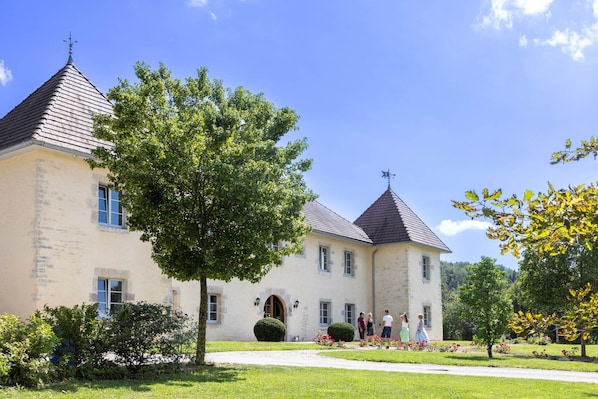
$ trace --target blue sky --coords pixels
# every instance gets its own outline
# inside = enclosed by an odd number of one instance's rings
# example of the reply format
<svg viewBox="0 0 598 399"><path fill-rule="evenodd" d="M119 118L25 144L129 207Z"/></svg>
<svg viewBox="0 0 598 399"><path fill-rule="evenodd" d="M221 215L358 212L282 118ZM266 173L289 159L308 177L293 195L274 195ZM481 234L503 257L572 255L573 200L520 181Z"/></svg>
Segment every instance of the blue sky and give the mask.
<svg viewBox="0 0 598 399"><path fill-rule="evenodd" d="M388 187L380 171L389 170L396 175L391 181L391 187L453 251L442 260L477 262L482 255L496 258L498 263L516 269L517 261L510 256L501 256L497 242L486 239L482 222L470 221L451 205L451 199L462 200L467 189L502 188L505 193L523 193L525 189L546 190L548 180L558 187L595 181L593 160L571 165L549 165L550 154L563 148L568 137L575 143L596 134L598 94L598 0L465 0L455 1L361 0L293 1L271 0L105 0L101 2L20 0L2 3L0 15L0 117L4 115L61 68L67 62L69 33L75 42L73 56L76 66L104 92L117 84L117 78L133 78L133 64L140 59L155 68L161 61L179 78L191 77L199 67L207 67L212 78L221 79L227 87L241 86L264 95L278 106L290 106L300 115L299 130L290 137L306 137L310 146L305 155L315 162L305 178L322 203L349 220L355 220Z"/></svg>

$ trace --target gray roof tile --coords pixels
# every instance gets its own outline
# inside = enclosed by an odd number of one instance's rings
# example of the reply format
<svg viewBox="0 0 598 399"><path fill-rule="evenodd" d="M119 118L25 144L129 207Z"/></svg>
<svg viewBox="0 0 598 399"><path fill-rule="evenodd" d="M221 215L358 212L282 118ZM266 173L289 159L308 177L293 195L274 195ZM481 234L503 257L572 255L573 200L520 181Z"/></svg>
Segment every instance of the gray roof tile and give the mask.
<svg viewBox="0 0 598 399"><path fill-rule="evenodd" d="M411 209L389 188L360 216L356 219L355 224L361 227L372 240L375 245L391 243L412 242L435 248L446 253L452 252Z"/></svg>
<svg viewBox="0 0 598 399"><path fill-rule="evenodd" d="M313 231L343 238L346 238L370 244L373 242L362 229L358 226L345 219L320 203L316 201L305 204L304 208L304 212L306 216L306 222L312 227Z"/></svg>
<svg viewBox="0 0 598 399"><path fill-rule="evenodd" d="M112 114L112 105L108 100L76 67L70 60L65 66L0 120L0 152L6 151L15 146L30 144L48 145L86 154L99 145L108 144L93 138L92 133L93 124L92 114Z"/></svg>

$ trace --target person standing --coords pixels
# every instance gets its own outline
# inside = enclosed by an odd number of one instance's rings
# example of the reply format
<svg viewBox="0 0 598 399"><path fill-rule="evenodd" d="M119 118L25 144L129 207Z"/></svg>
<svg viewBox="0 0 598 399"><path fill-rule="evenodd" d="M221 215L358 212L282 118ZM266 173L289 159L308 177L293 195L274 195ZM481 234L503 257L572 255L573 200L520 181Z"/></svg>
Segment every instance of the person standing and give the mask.
<svg viewBox="0 0 598 399"><path fill-rule="evenodd" d="M400 315L401 323L401 329L399 334L400 340L400 345L397 349L401 347L407 347L409 342L409 334L408 319L406 313L404 313Z"/></svg>
<svg viewBox="0 0 598 399"><path fill-rule="evenodd" d="M381 339L384 341L386 338L386 349L389 349L390 345L393 321L393 317L389 314L389 310L385 310L385 314L383 318L383 328L381 336Z"/></svg>
<svg viewBox="0 0 598 399"><path fill-rule="evenodd" d="M366 324L364 316L364 312L360 312L359 316L357 320L360 343L360 345L362 348L365 344Z"/></svg>
<svg viewBox="0 0 598 399"><path fill-rule="evenodd" d="M367 336L366 339L366 345L369 344L369 343L371 339L371 344L373 347L374 343L374 337L375 333L373 316L372 313L368 313L366 321L366 332Z"/></svg>
<svg viewBox="0 0 598 399"><path fill-rule="evenodd" d="M430 345L430 343L428 335L425 329L424 323L423 320L423 314L418 314L418 321L417 328L415 336L415 339L419 347L426 347Z"/></svg>

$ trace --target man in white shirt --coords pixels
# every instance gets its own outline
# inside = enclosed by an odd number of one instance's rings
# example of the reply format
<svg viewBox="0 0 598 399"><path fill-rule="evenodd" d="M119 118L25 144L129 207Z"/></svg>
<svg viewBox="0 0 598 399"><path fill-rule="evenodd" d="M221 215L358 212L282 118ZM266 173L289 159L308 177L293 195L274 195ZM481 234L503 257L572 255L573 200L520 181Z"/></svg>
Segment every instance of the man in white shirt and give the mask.
<svg viewBox="0 0 598 399"><path fill-rule="evenodd" d="M389 349L391 337L392 327L393 321L393 317L389 314L389 310L385 310L385 314L383 317L383 328L382 332L381 337L382 340L386 339L386 349Z"/></svg>

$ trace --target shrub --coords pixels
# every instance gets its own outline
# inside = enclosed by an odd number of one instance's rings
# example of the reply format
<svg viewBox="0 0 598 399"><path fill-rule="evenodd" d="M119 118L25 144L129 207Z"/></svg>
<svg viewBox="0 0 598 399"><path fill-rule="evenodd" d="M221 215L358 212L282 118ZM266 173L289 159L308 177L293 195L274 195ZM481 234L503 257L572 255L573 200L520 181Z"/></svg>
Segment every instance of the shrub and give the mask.
<svg viewBox="0 0 598 399"><path fill-rule="evenodd" d="M327 333L336 341L340 341L349 342L353 341L355 334L355 329L353 325L349 323L343 322L334 322L328 326Z"/></svg>
<svg viewBox="0 0 598 399"><path fill-rule="evenodd" d="M40 386L47 378L49 367L48 356L58 341L49 324L37 315L33 315L26 324L17 315L5 314L0 317L0 385L20 385L30 387Z"/></svg>
<svg viewBox="0 0 598 399"><path fill-rule="evenodd" d="M258 320L254 326L254 335L258 341L275 342L279 342L283 340L286 334L286 328L284 324L279 320L271 317L267 317L262 319Z"/></svg>
<svg viewBox="0 0 598 399"><path fill-rule="evenodd" d="M194 336L194 331L189 317L181 312L172 312L169 306L158 304L151 304L144 302L124 304L117 312L111 312L111 317L105 320L106 324L107 344L110 351L114 353L116 362L124 364L131 374L136 374L143 365L158 360L162 362L169 361L173 363L179 363L184 356L181 352L182 348L192 343Z"/></svg>
<svg viewBox="0 0 598 399"><path fill-rule="evenodd" d="M54 348L53 355L50 360L55 366L55 373L58 378L63 379L70 377L85 378L91 378L94 369L99 368L103 363L106 349L100 325L102 320L98 319L98 304L89 305L83 304L71 308L60 306L52 308L45 305L43 316L53 327L54 334L61 340Z"/></svg>

